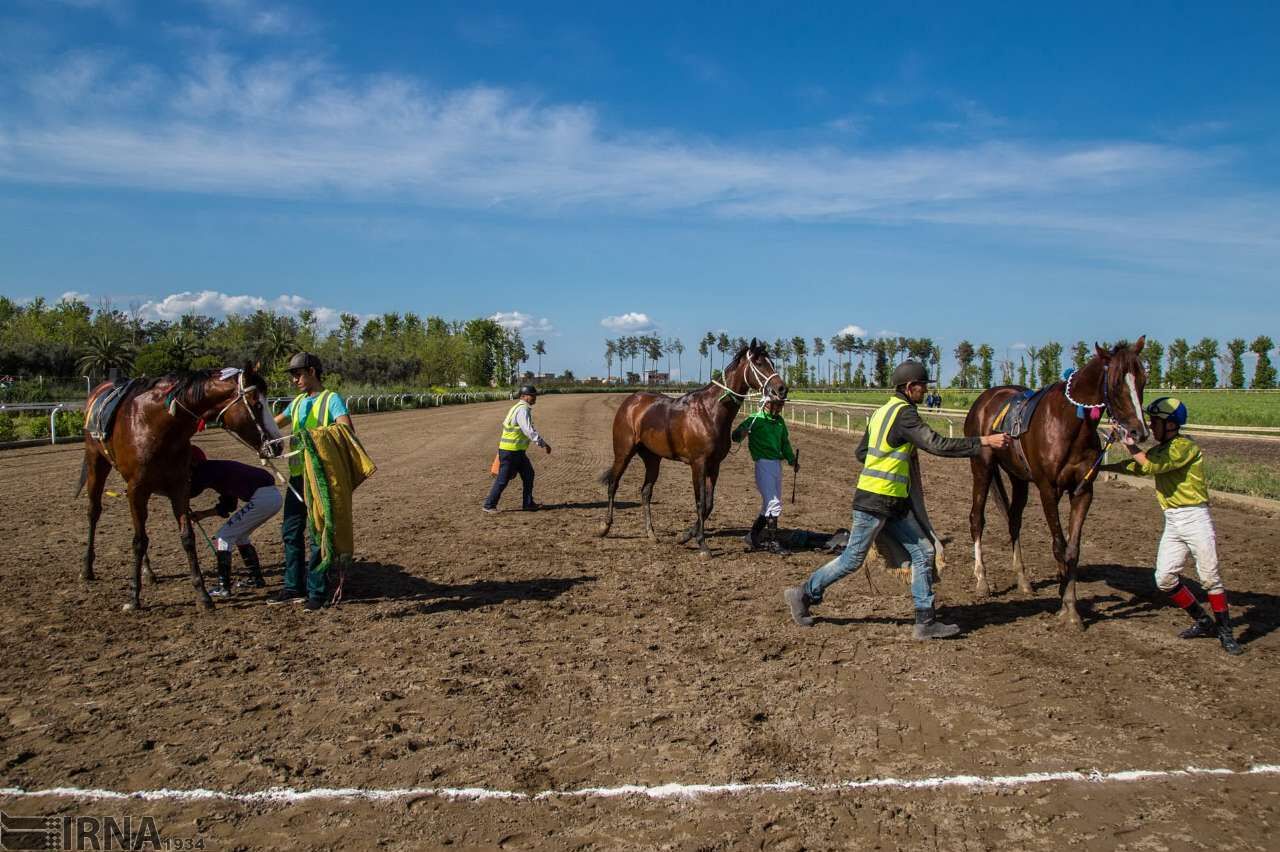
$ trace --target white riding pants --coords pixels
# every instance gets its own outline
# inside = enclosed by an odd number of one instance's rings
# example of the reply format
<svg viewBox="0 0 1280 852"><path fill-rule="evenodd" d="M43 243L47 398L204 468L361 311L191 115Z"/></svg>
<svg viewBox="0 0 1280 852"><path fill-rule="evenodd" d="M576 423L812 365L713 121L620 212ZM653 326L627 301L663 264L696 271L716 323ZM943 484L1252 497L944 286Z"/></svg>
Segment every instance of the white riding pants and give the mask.
<svg viewBox="0 0 1280 852"><path fill-rule="evenodd" d="M263 486L255 491L250 500L243 502L216 533L215 545L218 550L227 551L234 546L247 543L253 531L267 521L279 511L283 503L282 495L275 486Z"/></svg>
<svg viewBox="0 0 1280 852"><path fill-rule="evenodd" d="M1155 579L1157 587L1163 591L1170 591L1178 585L1180 573L1188 556L1193 557L1200 582L1207 594L1222 591L1223 585L1219 576L1215 533L1208 506L1167 509L1164 511L1166 523L1159 545L1156 562Z"/></svg>
<svg viewBox="0 0 1280 852"><path fill-rule="evenodd" d="M759 459L755 463L755 480L762 499L760 514L766 517L773 518L781 517L782 509L782 460Z"/></svg>

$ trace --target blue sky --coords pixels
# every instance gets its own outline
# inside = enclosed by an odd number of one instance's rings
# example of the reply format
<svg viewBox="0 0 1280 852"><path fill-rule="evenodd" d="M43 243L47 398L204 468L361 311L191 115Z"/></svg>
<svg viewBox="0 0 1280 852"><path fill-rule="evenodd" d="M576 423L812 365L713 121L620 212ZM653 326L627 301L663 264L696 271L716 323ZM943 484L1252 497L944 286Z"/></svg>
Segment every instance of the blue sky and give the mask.
<svg viewBox="0 0 1280 852"><path fill-rule="evenodd" d="M489 5L478 3L293 4L214 0L149 4L131 0L16 0L0 10L0 293L20 298L78 293L167 317L193 306L212 314L261 306L364 314L410 310L456 318L495 314L548 341L544 368L601 374L604 338L649 328L683 339L690 352L707 329L738 335L828 337L845 327L935 337L948 352L961 337L994 345L1131 337L1280 336L1275 285L1280 264L1280 13L1273 4L886 4L877 8L706 3Z"/></svg>

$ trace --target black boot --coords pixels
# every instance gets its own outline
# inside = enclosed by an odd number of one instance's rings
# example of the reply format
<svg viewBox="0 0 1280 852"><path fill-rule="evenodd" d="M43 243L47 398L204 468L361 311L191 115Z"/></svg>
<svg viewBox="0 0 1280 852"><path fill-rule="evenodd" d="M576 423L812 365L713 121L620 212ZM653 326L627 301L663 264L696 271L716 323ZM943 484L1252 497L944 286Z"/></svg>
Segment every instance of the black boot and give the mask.
<svg viewBox="0 0 1280 852"><path fill-rule="evenodd" d="M1202 607L1198 603L1194 603L1184 611L1196 621L1193 625L1179 633L1179 638L1185 639L1206 638L1215 638L1218 634L1217 626L1213 618L1206 614Z"/></svg>
<svg viewBox="0 0 1280 852"><path fill-rule="evenodd" d="M217 570L219 581L218 585L208 591L210 597L223 598L229 597L231 593L231 581L230 577L232 556L230 551L217 550L216 554L217 560Z"/></svg>
<svg viewBox="0 0 1280 852"><path fill-rule="evenodd" d="M265 582L262 574L260 561L255 547L251 544L241 544L238 548L241 558L249 574L249 582L241 581L241 584L251 585L255 588L265 588Z"/></svg>
<svg viewBox="0 0 1280 852"><path fill-rule="evenodd" d="M1234 638L1230 624L1229 613L1226 609L1213 613L1217 623L1217 636L1225 652L1233 656L1243 654L1243 649Z"/></svg>
<svg viewBox="0 0 1280 852"><path fill-rule="evenodd" d="M778 519L775 517L770 517L767 522L766 533L766 547L772 552L778 555L785 556L791 555L791 552L783 545L779 539L778 526Z"/></svg>
<svg viewBox="0 0 1280 852"><path fill-rule="evenodd" d="M954 637L960 633L959 625L937 622L934 609L916 609L915 614L915 625L913 629L913 638L921 640L948 638Z"/></svg>
<svg viewBox="0 0 1280 852"><path fill-rule="evenodd" d="M759 549L761 545L760 535L766 524L767 519L761 514L754 522L749 532L744 538L748 550L753 551Z"/></svg>

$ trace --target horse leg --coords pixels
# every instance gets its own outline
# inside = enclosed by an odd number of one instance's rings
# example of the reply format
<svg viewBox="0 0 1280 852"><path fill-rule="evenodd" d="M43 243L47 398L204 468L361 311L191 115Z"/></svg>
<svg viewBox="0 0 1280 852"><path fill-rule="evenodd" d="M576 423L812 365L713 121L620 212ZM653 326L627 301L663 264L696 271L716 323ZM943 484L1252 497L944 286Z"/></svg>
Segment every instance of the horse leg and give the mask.
<svg viewBox="0 0 1280 852"><path fill-rule="evenodd" d="M131 599L121 608L126 611L133 611L141 609L140 593L141 587L141 566L146 555L149 542L146 531L149 495L142 487L130 487L127 492L129 501L134 533L132 545L134 558L133 572L131 576Z"/></svg>
<svg viewBox="0 0 1280 852"><path fill-rule="evenodd" d="M109 475L111 467L107 459L86 445L85 453L86 483L88 502L88 519L89 523L87 547L84 558L81 576L84 581L94 580L94 572L96 528L102 512L102 498L106 480Z"/></svg>
<svg viewBox="0 0 1280 852"><path fill-rule="evenodd" d="M1026 573L1021 546L1020 536L1023 514L1028 500L1029 484L1024 480L1010 476L1012 491L1008 517L1009 531L1013 556L1013 566L1017 579L1019 593L1030 595L1034 593Z"/></svg>
<svg viewBox="0 0 1280 852"><path fill-rule="evenodd" d="M615 505L615 496L622 477L639 445L623 446L615 440L615 459L613 465L607 473L607 514L606 519L599 528L598 535L602 538L609 533L613 521Z"/></svg>
<svg viewBox="0 0 1280 852"><path fill-rule="evenodd" d="M1058 565L1060 588L1060 596L1065 595L1068 574L1066 541L1061 524L1058 507L1062 492L1052 485L1039 485L1042 505L1051 534L1054 557ZM1064 599L1058 614L1060 618L1073 619L1075 624L1079 624L1079 618L1073 606L1068 610Z"/></svg>
<svg viewBox="0 0 1280 852"><path fill-rule="evenodd" d="M971 509L969 516L969 523L974 552L974 573L976 584L975 595L984 598L990 596L990 588L986 579L982 553L982 539L985 523L985 507L992 482L995 461L987 450L982 456L975 456L970 459L972 479Z"/></svg>
<svg viewBox="0 0 1280 852"><path fill-rule="evenodd" d="M656 454L641 446L639 453L645 465L645 477L641 492L644 514L645 531L651 541L656 543L658 539L653 527L651 511L651 500L653 488L659 476L661 458Z"/></svg>
<svg viewBox="0 0 1280 852"><path fill-rule="evenodd" d="M693 459L691 463L691 467L695 501L695 518L692 537L698 547L700 556L707 559L711 555L705 540L704 518L706 513L708 483L706 473L706 463L701 459Z"/></svg>
<svg viewBox="0 0 1280 852"><path fill-rule="evenodd" d="M1079 494L1073 494L1070 499L1071 507L1070 523L1066 549L1066 561L1067 571L1061 585L1063 609L1067 611L1069 620L1078 628L1083 629L1083 624L1077 608L1076 583L1080 555L1083 526L1092 500L1092 488L1088 487Z"/></svg>
<svg viewBox="0 0 1280 852"><path fill-rule="evenodd" d="M155 584L159 583L159 580L152 568L149 557L149 553L144 554L143 568L145 576L149 583Z"/></svg>
<svg viewBox="0 0 1280 852"><path fill-rule="evenodd" d="M188 558L192 584L196 592L197 603L205 609L214 609L214 604L205 587L199 565L195 539L194 524L190 516L189 502L185 496L179 497L170 496L170 500L173 512L179 526L181 544Z"/></svg>

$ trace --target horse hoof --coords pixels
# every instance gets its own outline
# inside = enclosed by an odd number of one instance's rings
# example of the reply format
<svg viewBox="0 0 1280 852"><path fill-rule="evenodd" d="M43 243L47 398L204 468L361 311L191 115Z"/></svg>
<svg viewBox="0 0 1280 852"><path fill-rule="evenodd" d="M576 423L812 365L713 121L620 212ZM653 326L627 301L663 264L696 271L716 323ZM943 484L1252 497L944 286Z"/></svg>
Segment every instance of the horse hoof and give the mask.
<svg viewBox="0 0 1280 852"><path fill-rule="evenodd" d="M89 582L95 579L94 573L91 571L82 571L81 577L82 581Z"/></svg>
<svg viewBox="0 0 1280 852"><path fill-rule="evenodd" d="M693 537L693 533L690 531L685 531L678 536L676 540L678 544L685 544L689 542Z"/></svg>
<svg viewBox="0 0 1280 852"><path fill-rule="evenodd" d="M699 549L699 556L701 559L708 560L712 558L712 552L708 549Z"/></svg>
<svg viewBox="0 0 1280 852"><path fill-rule="evenodd" d="M611 526L610 524L602 524L597 531L597 536L603 538L609 533Z"/></svg>
<svg viewBox="0 0 1280 852"><path fill-rule="evenodd" d="M975 591L976 596L980 598L985 598L990 597L991 593L988 582L982 581L977 584Z"/></svg>
<svg viewBox="0 0 1280 852"><path fill-rule="evenodd" d="M1033 595L1034 591L1030 584L1030 583L1024 581L1018 584L1018 589L1021 594L1029 596Z"/></svg>
<svg viewBox="0 0 1280 852"><path fill-rule="evenodd" d="M127 612L136 611L141 608L139 604L132 602L127 602L121 606L121 610Z"/></svg>
<svg viewBox="0 0 1280 852"><path fill-rule="evenodd" d="M206 610L212 610L216 607L213 601L208 595L206 595L199 599L199 603L202 608Z"/></svg>

